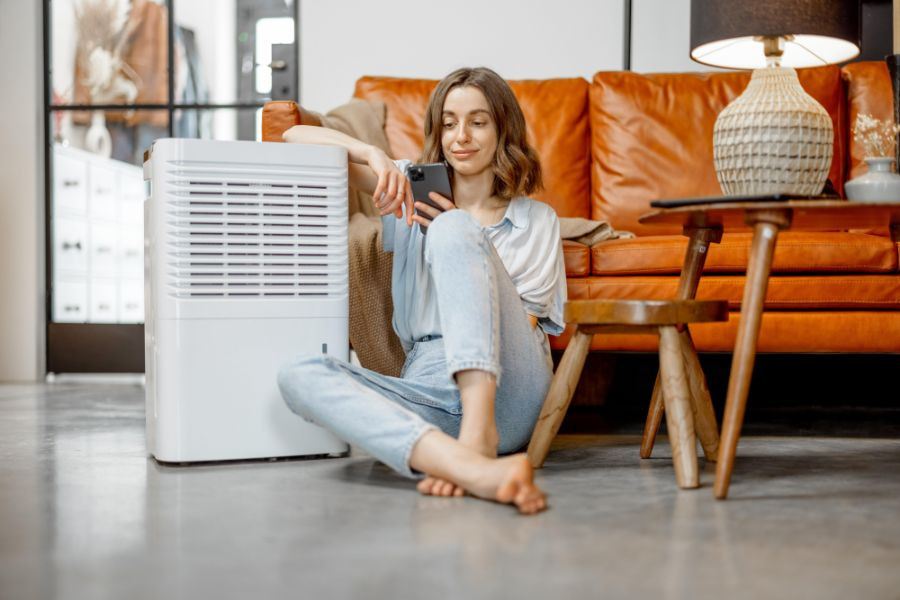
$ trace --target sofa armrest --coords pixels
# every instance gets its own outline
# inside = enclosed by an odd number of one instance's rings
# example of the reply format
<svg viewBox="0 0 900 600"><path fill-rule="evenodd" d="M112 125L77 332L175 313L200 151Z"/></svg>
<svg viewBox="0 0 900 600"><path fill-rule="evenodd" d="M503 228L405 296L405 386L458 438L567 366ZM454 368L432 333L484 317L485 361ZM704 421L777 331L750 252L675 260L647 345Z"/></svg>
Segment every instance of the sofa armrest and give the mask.
<svg viewBox="0 0 900 600"><path fill-rule="evenodd" d="M262 142L283 142L282 135L291 127L298 124L322 126L321 118L315 113L302 109L295 101L270 101L264 105L262 117Z"/></svg>

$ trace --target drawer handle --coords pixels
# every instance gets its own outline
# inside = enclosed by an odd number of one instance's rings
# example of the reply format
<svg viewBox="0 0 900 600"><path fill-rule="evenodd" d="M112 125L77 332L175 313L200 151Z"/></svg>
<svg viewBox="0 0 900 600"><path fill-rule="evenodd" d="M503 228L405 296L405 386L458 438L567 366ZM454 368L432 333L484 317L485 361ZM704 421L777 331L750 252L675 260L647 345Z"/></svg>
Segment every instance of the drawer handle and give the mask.
<svg viewBox="0 0 900 600"><path fill-rule="evenodd" d="M64 312L79 312L80 310L80 306L78 305L65 305L64 308Z"/></svg>
<svg viewBox="0 0 900 600"><path fill-rule="evenodd" d="M75 244L65 241L62 245L62 249L65 250L76 249L80 251L82 248L81 242L80 241L73 243Z"/></svg>
<svg viewBox="0 0 900 600"><path fill-rule="evenodd" d="M71 179L66 179L62 182L64 187L69 188L67 187L72 187L80 185L80 181Z"/></svg>
<svg viewBox="0 0 900 600"><path fill-rule="evenodd" d="M138 304L136 303L126 303L125 305L126 309L133 310L131 309L136 309L138 308Z"/></svg>
<svg viewBox="0 0 900 600"><path fill-rule="evenodd" d="M98 254L106 254L112 252L111 248L101 246L96 248L97 255Z"/></svg>

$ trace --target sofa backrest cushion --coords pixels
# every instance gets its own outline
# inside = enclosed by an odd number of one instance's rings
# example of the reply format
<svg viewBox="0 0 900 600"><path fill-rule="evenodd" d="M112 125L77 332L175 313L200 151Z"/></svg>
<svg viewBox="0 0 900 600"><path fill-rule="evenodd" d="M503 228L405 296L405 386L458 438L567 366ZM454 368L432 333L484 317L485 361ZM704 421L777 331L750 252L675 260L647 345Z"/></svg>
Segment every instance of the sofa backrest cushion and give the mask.
<svg viewBox="0 0 900 600"><path fill-rule="evenodd" d="M528 139L541 157L545 190L535 194L536 198L552 205L560 217L590 217L590 166L587 106L588 83L581 78L513 81L509 83L522 108L528 128ZM385 131L395 158L419 159L424 143L424 117L430 95L437 84L436 80L377 77L363 77L357 81L354 96L362 99L383 101L387 107Z"/></svg>
<svg viewBox="0 0 900 600"><path fill-rule="evenodd" d="M852 129L858 114L863 113L884 121L893 121L893 99L891 83L886 64L882 61L863 61L849 64L842 68L842 75L845 82L848 108L849 154L847 180L866 173L867 167L863 161L865 157L862 145L853 140Z"/></svg>
<svg viewBox="0 0 900 600"><path fill-rule="evenodd" d="M592 218L609 220L614 228L632 231L640 235L652 235L679 232L678 228L640 225L637 218L650 210L649 204L653 199L718 195L722 193L715 175L712 144L713 125L720 111L744 90L750 78L750 72L687 73L679 74L639 74L631 72L599 72L594 77L590 89L590 111L592 170ZM844 183L847 140L844 95L839 67L830 66L798 71L800 83L831 115L835 133L834 156L829 178L840 194Z"/></svg>

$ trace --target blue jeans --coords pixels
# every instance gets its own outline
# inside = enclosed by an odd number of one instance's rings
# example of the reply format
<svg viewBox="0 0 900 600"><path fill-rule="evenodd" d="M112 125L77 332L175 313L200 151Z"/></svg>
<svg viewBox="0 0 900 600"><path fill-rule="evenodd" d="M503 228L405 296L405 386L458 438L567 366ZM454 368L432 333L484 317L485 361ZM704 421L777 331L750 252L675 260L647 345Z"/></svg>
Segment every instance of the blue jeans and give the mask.
<svg viewBox="0 0 900 600"><path fill-rule="evenodd" d="M281 392L290 409L307 420L328 429L344 441L364 449L396 471L410 477L417 477L408 464L413 447L426 432L437 429L457 438L462 417L462 408L454 374L464 369L480 369L496 375L498 383L495 405L495 419L500 440L498 450L502 454L520 449L528 442L553 374L548 341L541 328L532 328L518 293L498 254L475 220L464 211L456 210L440 214L428 228L425 259L435 284L442 336L416 341L407 355L400 377L391 377L323 355L303 357L283 367L277 377Z"/></svg>

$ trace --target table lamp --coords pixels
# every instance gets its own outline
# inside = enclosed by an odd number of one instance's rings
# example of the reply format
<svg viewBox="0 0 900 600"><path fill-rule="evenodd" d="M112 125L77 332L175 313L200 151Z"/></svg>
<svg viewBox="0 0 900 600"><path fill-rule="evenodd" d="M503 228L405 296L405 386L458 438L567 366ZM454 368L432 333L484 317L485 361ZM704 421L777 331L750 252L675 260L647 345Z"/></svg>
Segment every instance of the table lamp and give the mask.
<svg viewBox="0 0 900 600"><path fill-rule="evenodd" d="M746 90L720 113L714 126L713 147L717 178L725 195L758 195L767 194L816 195L821 193L831 166L833 150L833 131L831 119L826 110L801 87L794 67L820 66L849 60L859 55L859 4L854 0L691 0L691 59L706 65L739 69L754 69Z"/></svg>

